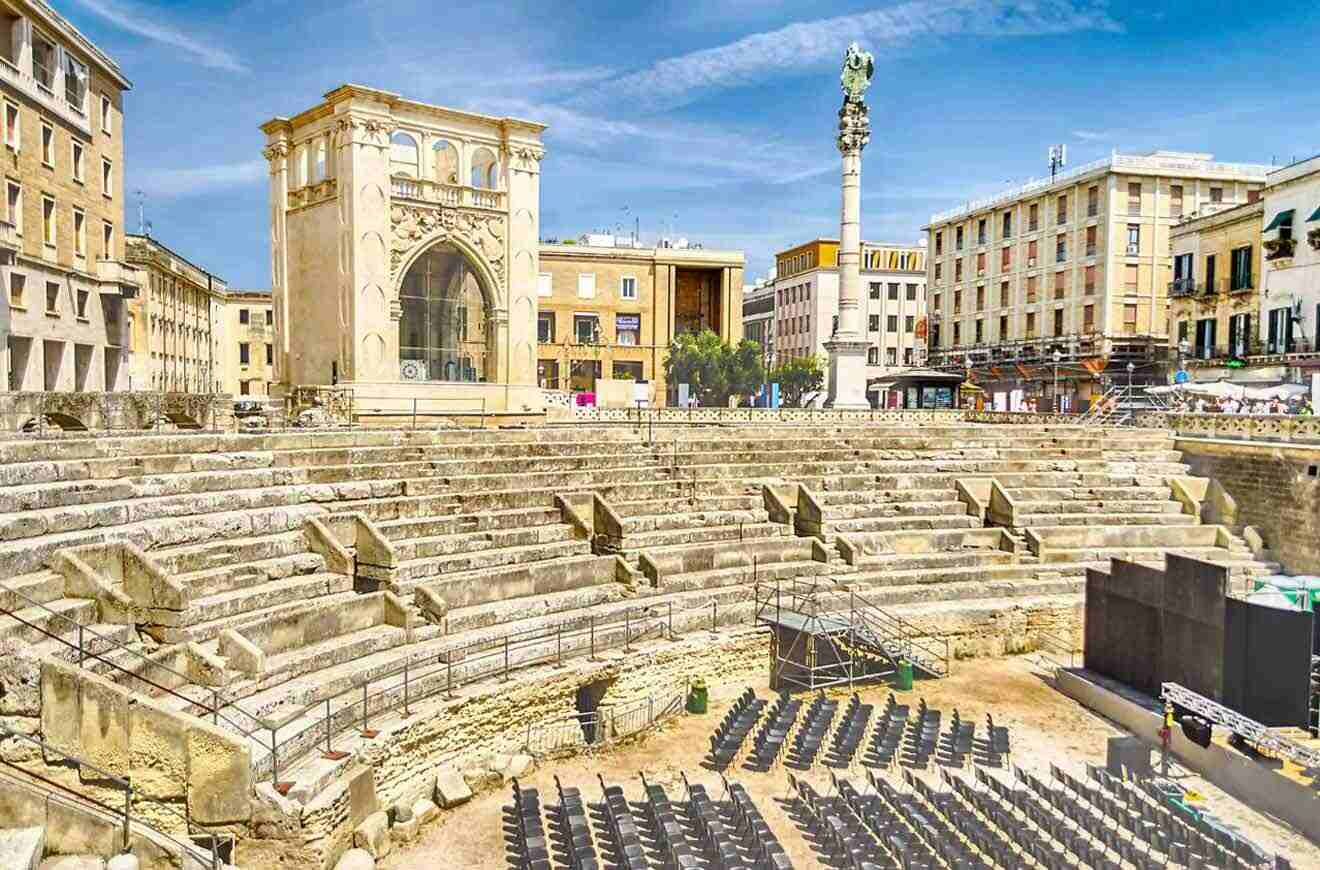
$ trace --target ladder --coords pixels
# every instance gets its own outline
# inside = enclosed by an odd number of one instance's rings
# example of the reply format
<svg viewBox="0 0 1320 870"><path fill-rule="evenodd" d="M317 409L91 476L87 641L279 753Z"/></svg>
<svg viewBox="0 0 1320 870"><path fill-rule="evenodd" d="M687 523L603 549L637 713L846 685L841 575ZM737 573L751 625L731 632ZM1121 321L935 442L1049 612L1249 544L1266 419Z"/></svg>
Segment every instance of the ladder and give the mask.
<svg viewBox="0 0 1320 870"><path fill-rule="evenodd" d="M1175 683L1163 683L1162 696L1164 700L1191 711L1213 723L1228 728L1242 737L1282 758L1290 760L1306 770L1307 774L1314 777L1320 777L1320 752L1297 743L1261 724L1233 710Z"/></svg>

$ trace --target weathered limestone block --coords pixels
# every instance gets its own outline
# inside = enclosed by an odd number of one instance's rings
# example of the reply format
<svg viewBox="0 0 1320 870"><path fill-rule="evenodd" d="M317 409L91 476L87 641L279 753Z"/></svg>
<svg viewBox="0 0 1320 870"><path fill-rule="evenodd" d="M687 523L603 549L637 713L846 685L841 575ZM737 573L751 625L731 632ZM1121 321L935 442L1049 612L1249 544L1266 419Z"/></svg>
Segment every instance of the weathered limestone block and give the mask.
<svg viewBox="0 0 1320 870"><path fill-rule="evenodd" d="M39 870L106 870L106 863L104 859L98 856L70 856L66 855L48 858L40 864Z"/></svg>
<svg viewBox="0 0 1320 870"><path fill-rule="evenodd" d="M121 776L129 774L130 717L131 696L128 691L101 677L90 673L83 673L81 682L80 726L81 757L103 771ZM83 778L100 779L102 774L88 770L82 772Z"/></svg>
<svg viewBox="0 0 1320 870"><path fill-rule="evenodd" d="M192 722L187 730L189 809L193 818L203 824L218 824L248 820L251 815L252 776L249 747L245 740L220 729L200 722Z"/></svg>
<svg viewBox="0 0 1320 870"><path fill-rule="evenodd" d="M368 851L375 859L380 859L388 855L392 847L392 842L389 835L389 825L386 813L379 811L370 815L359 825L355 828L353 838L353 847Z"/></svg>
<svg viewBox="0 0 1320 870"><path fill-rule="evenodd" d="M369 816L381 809L375 788L374 774L370 767L362 767L350 776L348 787L349 821L353 828L360 824Z"/></svg>
<svg viewBox="0 0 1320 870"><path fill-rule="evenodd" d="M38 870L41 864L44 851L45 835L44 830L39 827L20 829L0 830L0 866L10 870Z"/></svg>
<svg viewBox="0 0 1320 870"><path fill-rule="evenodd" d="M511 757L501 773L506 784L514 778L524 776L533 767L534 761L531 756L523 754L518 754Z"/></svg>
<svg viewBox="0 0 1320 870"><path fill-rule="evenodd" d="M41 757L41 748L38 744L20 737L6 737L0 740L0 760L15 763L32 761ZM30 736L37 734L40 727L39 719L28 717L17 717L0 715L0 724L13 731ZM6 818L0 813L0 819Z"/></svg>
<svg viewBox="0 0 1320 870"><path fill-rule="evenodd" d="M464 778L455 768L443 768L437 773L436 784L436 801L443 809L449 809L464 803L472 798L472 792Z"/></svg>
<svg viewBox="0 0 1320 870"><path fill-rule="evenodd" d="M438 817L440 811L438 806L433 801L426 799L422 799L415 802L412 807L413 817L416 818L420 825L424 825Z"/></svg>
<svg viewBox="0 0 1320 870"><path fill-rule="evenodd" d="M398 843L408 843L415 839L418 833L419 823L416 818L411 818L405 821L396 822L396 824L390 828L390 837L393 842Z"/></svg>
<svg viewBox="0 0 1320 870"><path fill-rule="evenodd" d="M111 857L107 863L106 870L140 870L141 863L137 857L129 852Z"/></svg>
<svg viewBox="0 0 1320 870"><path fill-rule="evenodd" d="M414 591L414 602L427 618L434 622L441 622L448 613L450 608L445 598L435 591L425 586L417 586Z"/></svg>
<svg viewBox="0 0 1320 870"><path fill-rule="evenodd" d="M0 669L0 715L37 717L41 714L41 658L32 653L29 645L10 639L0 640L0 661L4 661L4 667Z"/></svg>
<svg viewBox="0 0 1320 870"><path fill-rule="evenodd" d="M261 675L265 669L265 653L257 646L233 629L225 629L219 634L218 654L227 659L228 668L239 672L255 675Z"/></svg>
<svg viewBox="0 0 1320 870"><path fill-rule="evenodd" d="M81 754L81 694L80 690L82 673L76 666L54 659L47 659L41 663L41 710L42 732L45 742L55 749L73 755Z"/></svg>
<svg viewBox="0 0 1320 870"><path fill-rule="evenodd" d="M122 827L112 818L92 814L77 806L58 801L50 801L47 806L46 827L46 849L51 854L81 854L104 855L115 854L122 845Z"/></svg>
<svg viewBox="0 0 1320 870"><path fill-rule="evenodd" d="M393 803L389 809L389 813L395 824L408 821L413 818L412 803L406 800L400 800Z"/></svg>
<svg viewBox="0 0 1320 870"><path fill-rule="evenodd" d="M130 710L130 726L131 742L129 756L131 780L135 790L141 796L156 799L177 799L185 796L188 778L188 746L186 736L188 722L184 717L148 698L138 698Z"/></svg>
<svg viewBox="0 0 1320 870"><path fill-rule="evenodd" d="M297 834L301 827L302 806L299 802L280 794L271 782L263 782L256 785L251 824L258 837L265 839L290 838Z"/></svg>
<svg viewBox="0 0 1320 870"><path fill-rule="evenodd" d="M335 866L335 870L375 870L375 860L371 853L363 849L354 848L346 851Z"/></svg>

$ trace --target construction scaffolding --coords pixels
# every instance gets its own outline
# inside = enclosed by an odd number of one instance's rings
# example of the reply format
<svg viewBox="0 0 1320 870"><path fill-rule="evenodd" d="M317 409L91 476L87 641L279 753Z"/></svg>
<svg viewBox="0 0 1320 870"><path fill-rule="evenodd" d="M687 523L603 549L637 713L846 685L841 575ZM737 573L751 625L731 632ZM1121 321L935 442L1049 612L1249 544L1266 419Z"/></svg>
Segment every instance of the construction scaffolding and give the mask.
<svg viewBox="0 0 1320 870"><path fill-rule="evenodd" d="M898 672L900 662L910 663L914 673L932 677L947 676L949 665L949 646L947 640L931 638L918 627L871 604L854 591L827 580L792 579L755 587L757 623L770 627L770 687L776 690L809 691L878 680Z"/></svg>

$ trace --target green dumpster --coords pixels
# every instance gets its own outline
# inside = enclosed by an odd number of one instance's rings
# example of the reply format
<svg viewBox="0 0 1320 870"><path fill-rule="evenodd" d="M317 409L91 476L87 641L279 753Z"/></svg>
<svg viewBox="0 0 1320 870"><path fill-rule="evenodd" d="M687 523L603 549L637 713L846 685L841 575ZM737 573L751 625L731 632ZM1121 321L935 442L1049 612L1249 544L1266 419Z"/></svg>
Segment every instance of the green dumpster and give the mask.
<svg viewBox="0 0 1320 870"><path fill-rule="evenodd" d="M686 706L687 712L694 714L703 714L707 712L708 696L708 689L703 679L693 680L690 686Z"/></svg>
<svg viewBox="0 0 1320 870"><path fill-rule="evenodd" d="M910 691L913 687L913 668L911 663L905 660L898 661L895 683L897 689L901 691Z"/></svg>

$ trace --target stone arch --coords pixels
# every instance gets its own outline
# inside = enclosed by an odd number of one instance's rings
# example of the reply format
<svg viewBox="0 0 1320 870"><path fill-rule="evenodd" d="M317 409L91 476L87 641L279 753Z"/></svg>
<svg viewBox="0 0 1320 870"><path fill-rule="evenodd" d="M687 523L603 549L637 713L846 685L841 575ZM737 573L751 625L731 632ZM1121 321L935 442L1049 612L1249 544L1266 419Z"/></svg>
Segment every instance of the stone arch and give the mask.
<svg viewBox="0 0 1320 870"><path fill-rule="evenodd" d="M462 183L460 152L458 146L454 141L443 138L437 138L431 146L432 162L435 178L440 184L458 185Z"/></svg>
<svg viewBox="0 0 1320 870"><path fill-rule="evenodd" d="M417 137L408 132L400 130L390 134L390 175L402 174L412 178L420 177L420 150Z"/></svg>
<svg viewBox="0 0 1320 870"><path fill-rule="evenodd" d="M475 260L451 239L440 239L424 246L401 271L398 287L401 314L399 322L399 357L400 375L403 379L437 382L490 382L498 372L497 346L498 318L493 292Z"/></svg>
<svg viewBox="0 0 1320 870"><path fill-rule="evenodd" d="M387 347L387 342L380 334L373 332L364 336L362 340L362 357L364 369L370 373L367 377L378 377L387 363L385 358Z"/></svg>
<svg viewBox="0 0 1320 870"><path fill-rule="evenodd" d="M461 237L449 234L446 230L440 230L419 242L400 260L395 279L394 290L397 297L404 279L412 265L434 246L443 243L451 245L463 254L478 274L482 284L483 291L487 293L489 303L495 311L507 310L504 288L490 264L477 248Z"/></svg>
<svg viewBox="0 0 1320 870"><path fill-rule="evenodd" d="M479 146L473 151L470 163L470 187L495 190L500 189L500 166L499 159L491 148L484 146Z"/></svg>
<svg viewBox="0 0 1320 870"><path fill-rule="evenodd" d="M381 234L373 230L365 231L361 238L365 252L368 256L367 262L361 264L366 270L374 274L379 274L388 260L388 249Z"/></svg>

